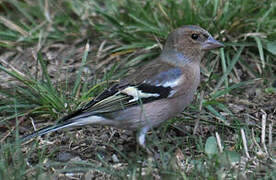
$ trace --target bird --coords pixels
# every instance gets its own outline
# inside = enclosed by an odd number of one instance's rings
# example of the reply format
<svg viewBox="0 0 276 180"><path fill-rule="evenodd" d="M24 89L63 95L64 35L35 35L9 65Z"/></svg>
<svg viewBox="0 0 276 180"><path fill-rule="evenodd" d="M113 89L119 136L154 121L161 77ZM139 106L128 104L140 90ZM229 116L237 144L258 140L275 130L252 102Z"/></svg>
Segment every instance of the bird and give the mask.
<svg viewBox="0 0 276 180"><path fill-rule="evenodd" d="M81 108L59 120L56 124L48 126L32 133L21 138L22 143L37 136L41 136L45 134L67 128L71 128L89 125L101 125L112 126L121 129L131 130L136 132L136 140L139 145L148 152L149 151L146 145L146 136L147 132L154 128L159 126L164 122L182 112L192 101L195 93L200 82L200 62L206 52L213 49L220 48L224 46L221 42L217 41L208 31L196 25L184 25L172 31L168 36L163 49L159 56L145 65L138 68L121 80L105 90Z"/></svg>

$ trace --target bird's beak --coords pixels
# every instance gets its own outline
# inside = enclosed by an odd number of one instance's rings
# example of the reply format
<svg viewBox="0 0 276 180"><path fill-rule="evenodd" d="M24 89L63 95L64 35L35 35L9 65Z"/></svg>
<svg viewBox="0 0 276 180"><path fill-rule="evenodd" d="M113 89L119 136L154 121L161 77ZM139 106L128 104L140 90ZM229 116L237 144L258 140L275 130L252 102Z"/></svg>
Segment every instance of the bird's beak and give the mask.
<svg viewBox="0 0 276 180"><path fill-rule="evenodd" d="M216 40L211 36L203 43L202 50L209 50L218 48L223 47L224 47L224 45L218 41Z"/></svg>

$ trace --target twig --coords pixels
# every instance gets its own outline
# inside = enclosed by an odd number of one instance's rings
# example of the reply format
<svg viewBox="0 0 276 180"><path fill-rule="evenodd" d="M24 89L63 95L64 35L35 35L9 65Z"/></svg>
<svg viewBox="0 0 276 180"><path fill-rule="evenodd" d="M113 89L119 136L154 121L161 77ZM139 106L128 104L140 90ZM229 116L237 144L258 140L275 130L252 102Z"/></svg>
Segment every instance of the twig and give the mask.
<svg viewBox="0 0 276 180"><path fill-rule="evenodd" d="M241 134L244 148L246 156L246 157L250 159L249 152L248 154L247 142L244 130L241 128Z"/></svg>
<svg viewBox="0 0 276 180"><path fill-rule="evenodd" d="M268 147L269 145L269 150L272 151L272 131L273 123L270 123L269 126L269 140Z"/></svg>
<svg viewBox="0 0 276 180"><path fill-rule="evenodd" d="M262 129L261 133L262 131L261 136L261 142L266 153L267 155L268 153L267 148L265 142L265 137L266 131L265 133L266 126L267 114L262 108L261 111L263 113L262 116Z"/></svg>
<svg viewBox="0 0 276 180"><path fill-rule="evenodd" d="M218 146L220 154L221 153L223 152L223 148L221 144L221 140L219 134L217 132L215 133Z"/></svg>
<svg viewBox="0 0 276 180"><path fill-rule="evenodd" d="M32 117L30 117L31 121L34 131L37 131L37 129L35 125L34 121Z"/></svg>

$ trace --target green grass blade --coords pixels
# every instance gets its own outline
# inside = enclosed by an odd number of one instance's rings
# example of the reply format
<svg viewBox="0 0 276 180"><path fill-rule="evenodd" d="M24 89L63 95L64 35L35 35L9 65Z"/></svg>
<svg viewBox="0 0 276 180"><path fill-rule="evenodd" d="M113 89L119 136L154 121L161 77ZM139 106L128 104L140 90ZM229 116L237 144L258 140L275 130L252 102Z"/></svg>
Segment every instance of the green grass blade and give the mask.
<svg viewBox="0 0 276 180"><path fill-rule="evenodd" d="M223 75L217 84L215 88L213 93L217 91L220 88L222 84L225 80L229 74L232 70L235 65L239 59L242 51L243 51L244 47L240 47L238 51L235 55L232 61L231 62L231 63L227 69L227 70Z"/></svg>
<svg viewBox="0 0 276 180"><path fill-rule="evenodd" d="M260 38L256 36L254 36L255 41L256 41L259 53L262 64L262 68L265 68L265 62L263 48Z"/></svg>
<svg viewBox="0 0 276 180"><path fill-rule="evenodd" d="M86 63L89 50L89 43L87 43L85 47L84 53L82 59L81 66L79 68L78 73L75 84L74 85L73 91L72 92L72 96L75 97L76 97L79 87L80 89L81 82L81 78L84 66Z"/></svg>

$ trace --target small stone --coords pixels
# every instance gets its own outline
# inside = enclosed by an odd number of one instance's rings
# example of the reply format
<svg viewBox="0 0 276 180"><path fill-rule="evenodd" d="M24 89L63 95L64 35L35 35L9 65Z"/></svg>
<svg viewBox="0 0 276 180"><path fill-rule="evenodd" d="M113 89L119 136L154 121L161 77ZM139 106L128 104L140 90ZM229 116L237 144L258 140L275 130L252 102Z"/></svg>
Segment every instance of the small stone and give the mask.
<svg viewBox="0 0 276 180"><path fill-rule="evenodd" d="M119 160L116 154L113 154L112 156L112 160L114 163L118 163L119 161Z"/></svg>
<svg viewBox="0 0 276 180"><path fill-rule="evenodd" d="M67 162L68 161L73 157L72 154L71 154L67 152L59 152L57 156L57 161L63 162Z"/></svg>

